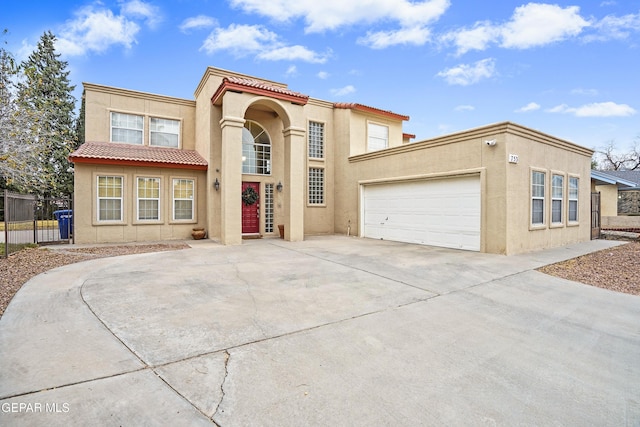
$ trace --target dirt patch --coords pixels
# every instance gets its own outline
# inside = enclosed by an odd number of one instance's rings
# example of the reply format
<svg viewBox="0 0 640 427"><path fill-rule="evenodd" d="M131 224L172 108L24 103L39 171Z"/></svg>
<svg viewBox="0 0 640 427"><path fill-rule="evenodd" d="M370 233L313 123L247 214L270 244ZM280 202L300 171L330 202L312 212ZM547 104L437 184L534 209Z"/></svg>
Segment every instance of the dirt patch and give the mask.
<svg viewBox="0 0 640 427"><path fill-rule="evenodd" d="M22 285L31 278L50 269L86 260L107 257L143 253L179 250L189 248L188 244L180 243L168 243L166 244L130 245L93 247L58 250L53 250L45 248L28 248L12 254L7 258L0 258L0 317L1 317L12 298Z"/></svg>
<svg viewBox="0 0 640 427"><path fill-rule="evenodd" d="M554 276L611 290L640 296L640 242L632 242L558 263L539 268L538 271Z"/></svg>

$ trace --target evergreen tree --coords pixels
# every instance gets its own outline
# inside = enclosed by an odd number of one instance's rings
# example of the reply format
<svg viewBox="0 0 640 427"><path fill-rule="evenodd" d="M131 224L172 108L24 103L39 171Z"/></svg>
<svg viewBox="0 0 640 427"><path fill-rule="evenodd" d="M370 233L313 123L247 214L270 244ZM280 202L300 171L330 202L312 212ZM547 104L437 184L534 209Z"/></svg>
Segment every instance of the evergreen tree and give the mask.
<svg viewBox="0 0 640 427"><path fill-rule="evenodd" d="M18 83L18 101L26 110L41 112L45 118L38 126L37 144L42 148L42 153L39 171L42 181L47 187L44 194L56 196L73 194L73 169L68 159L69 154L76 148L78 142L75 135L75 99L72 94L75 87L70 85L67 62L59 60L60 55L55 52L55 36L47 30L42 36L35 51L21 64L24 75L24 81Z"/></svg>
<svg viewBox="0 0 640 427"><path fill-rule="evenodd" d="M0 189L6 189L22 192L39 192L41 148L36 142L39 126L43 119L43 114L39 111L25 109L16 101L16 82L20 77L20 69L16 64L12 54L3 48L0 48ZM3 30L3 35L7 35L7 30Z"/></svg>

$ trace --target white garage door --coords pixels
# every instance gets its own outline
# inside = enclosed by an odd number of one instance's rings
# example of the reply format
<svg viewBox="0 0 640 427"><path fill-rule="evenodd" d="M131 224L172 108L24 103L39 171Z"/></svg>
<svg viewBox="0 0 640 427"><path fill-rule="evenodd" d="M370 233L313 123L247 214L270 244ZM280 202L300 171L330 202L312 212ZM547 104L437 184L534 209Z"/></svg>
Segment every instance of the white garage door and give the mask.
<svg viewBox="0 0 640 427"><path fill-rule="evenodd" d="M422 181L416 181L365 186L363 198L363 233L364 237L468 250L480 251L481 196L479 176Z"/></svg>

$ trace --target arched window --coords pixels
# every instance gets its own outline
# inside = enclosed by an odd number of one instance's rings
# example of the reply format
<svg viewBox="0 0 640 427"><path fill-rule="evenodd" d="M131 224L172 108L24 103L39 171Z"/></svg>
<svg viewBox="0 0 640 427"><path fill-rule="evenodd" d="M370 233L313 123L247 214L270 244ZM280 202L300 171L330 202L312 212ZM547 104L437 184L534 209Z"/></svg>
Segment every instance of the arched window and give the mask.
<svg viewBox="0 0 640 427"><path fill-rule="evenodd" d="M242 173L247 174L270 175L271 171L271 144L269 136L263 128L255 122L250 121L246 121L242 133Z"/></svg>

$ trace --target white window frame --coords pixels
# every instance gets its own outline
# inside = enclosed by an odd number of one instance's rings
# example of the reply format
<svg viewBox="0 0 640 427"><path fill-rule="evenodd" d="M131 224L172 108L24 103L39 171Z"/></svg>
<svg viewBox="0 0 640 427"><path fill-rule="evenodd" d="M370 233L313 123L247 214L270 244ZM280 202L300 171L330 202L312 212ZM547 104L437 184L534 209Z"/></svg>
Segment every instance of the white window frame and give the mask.
<svg viewBox="0 0 640 427"><path fill-rule="evenodd" d="M325 168L321 167L312 167L314 166L308 168L308 192L307 203L311 206L321 206L325 205Z"/></svg>
<svg viewBox="0 0 640 427"><path fill-rule="evenodd" d="M268 132L262 125L255 121L247 120L243 126L242 157L242 173L248 175L271 176L272 145L272 140ZM253 126L261 130L255 137L249 128ZM255 142L263 135L267 137L268 143L263 143ZM245 136L247 132L251 135L252 142L245 141ZM257 158L261 156L264 157L260 160ZM262 165L258 164L262 161Z"/></svg>
<svg viewBox="0 0 640 427"><path fill-rule="evenodd" d="M110 128L110 141L117 143L123 143L137 145L144 145L144 127L145 119L144 115L121 112L113 111L110 114L110 120L109 124ZM114 126L114 115L119 115L140 118L142 119L142 126L141 128L122 126ZM124 130L128 132L134 132L139 133L140 137L140 142L124 141L118 140L114 140L114 129L120 129Z"/></svg>
<svg viewBox="0 0 640 427"><path fill-rule="evenodd" d="M367 152L376 151L388 148L389 146L389 126L377 123L371 122L367 122Z"/></svg>
<svg viewBox="0 0 640 427"><path fill-rule="evenodd" d="M579 190L580 178L576 176L569 176L568 183L568 192L567 197L568 201L567 206L567 221L569 224L574 223L574 224L578 223L580 218L579 211ZM575 217L576 218L572 219L571 214L571 205L575 203ZM572 195L572 184L571 184L575 179L575 190Z"/></svg>
<svg viewBox="0 0 640 427"><path fill-rule="evenodd" d="M565 178L564 174L556 172L551 172L551 191L550 216L551 226L562 226L564 223L564 204ZM560 214L560 218L556 218L556 214Z"/></svg>
<svg viewBox="0 0 640 427"><path fill-rule="evenodd" d="M157 177L141 176L136 176L136 218L138 222L150 223L151 222L156 223L161 221L161 205L162 185L161 178ZM147 196L143 197L140 196L140 180L151 181L156 181L158 188L158 193L157 197L151 197ZM157 218L141 218L141 212L140 205L141 201L157 201L157 207L156 214Z"/></svg>
<svg viewBox="0 0 640 427"><path fill-rule="evenodd" d="M172 222L188 222L186 223L196 222L196 205L197 183L196 179L192 177L171 177L171 195L172 203L171 207L172 215ZM176 201L191 201L191 218L176 218ZM191 197L176 197L176 181L192 182L192 192Z"/></svg>
<svg viewBox="0 0 640 427"><path fill-rule="evenodd" d="M532 229L542 228L546 227L546 211L545 207L546 201L545 202L546 194L546 171L532 169L530 172L530 198L531 202L530 211L530 224ZM533 176L537 174L542 174L542 183L536 183ZM534 222L535 213L542 213L542 221L538 222ZM542 207L540 211L534 211L536 203L536 201L541 201ZM540 196L536 189L538 189L542 187L542 195Z"/></svg>
<svg viewBox="0 0 640 427"><path fill-rule="evenodd" d="M308 123L308 132L307 136L308 142L308 157L315 159L324 159L325 139L325 123L317 121L311 121L311 119Z"/></svg>
<svg viewBox="0 0 640 427"><path fill-rule="evenodd" d="M163 118L159 117L150 117L149 129L150 129L149 145L152 146L170 148L180 148L181 141L180 137L181 131L181 121L176 119ZM169 145L154 143L154 138L157 134L159 136L163 135L170 136L175 136L175 145ZM174 131L167 131L171 129L159 130L156 128L159 126L165 126L167 125L176 125L178 130Z"/></svg>
<svg viewBox="0 0 640 427"><path fill-rule="evenodd" d="M96 221L101 224L108 223L122 223L124 220L124 200L125 178L123 175L98 174L96 175ZM101 177L107 179L107 184L109 179L119 179L120 183L119 190L120 196L106 194L108 195L101 196L101 184L100 186ZM101 207L102 201L119 201L119 218L111 218L103 219L101 216L102 211ZM106 187L108 191L109 189L114 190L119 188L114 186L112 187ZM108 211L115 211L113 208Z"/></svg>

